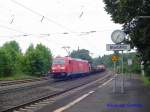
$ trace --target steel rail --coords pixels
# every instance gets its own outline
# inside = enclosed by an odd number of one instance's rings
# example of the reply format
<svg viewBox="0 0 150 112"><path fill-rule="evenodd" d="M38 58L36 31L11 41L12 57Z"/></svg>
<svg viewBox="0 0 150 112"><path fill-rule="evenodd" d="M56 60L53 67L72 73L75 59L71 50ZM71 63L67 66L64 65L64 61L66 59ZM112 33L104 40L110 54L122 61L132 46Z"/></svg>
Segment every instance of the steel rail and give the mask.
<svg viewBox="0 0 150 112"><path fill-rule="evenodd" d="M73 90L81 87L89 84L90 83L94 82L95 81L91 81L84 84L81 84L77 86L69 88L65 90L58 92L56 92L56 93L41 97L35 100L33 100L23 104L20 104L20 105L9 108L1 112L13 112L15 110L19 110L17 109L23 108L32 104L34 104L40 102L40 101L52 98L57 97L59 95L69 92ZM98 79L102 79L98 81L102 81L106 79L111 77L113 75L111 74L106 75L108 76L105 75L102 77Z"/></svg>
<svg viewBox="0 0 150 112"><path fill-rule="evenodd" d="M47 80L46 77L42 77L40 78L34 78L21 80L11 81L0 81L0 86L7 86L19 84L31 82L39 81L43 80Z"/></svg>

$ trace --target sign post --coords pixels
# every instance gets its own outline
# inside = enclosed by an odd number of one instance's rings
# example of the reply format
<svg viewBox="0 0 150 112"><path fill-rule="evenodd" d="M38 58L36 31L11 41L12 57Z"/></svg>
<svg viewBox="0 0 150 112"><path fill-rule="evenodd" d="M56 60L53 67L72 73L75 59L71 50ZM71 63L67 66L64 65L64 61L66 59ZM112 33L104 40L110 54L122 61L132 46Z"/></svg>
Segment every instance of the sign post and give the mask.
<svg viewBox="0 0 150 112"><path fill-rule="evenodd" d="M122 84L121 89L121 93L124 93L124 78L123 74L124 70L123 72L124 65L123 56L123 50L122 52Z"/></svg>
<svg viewBox="0 0 150 112"><path fill-rule="evenodd" d="M142 61L141 64L141 71L143 77L145 75L144 70L144 61Z"/></svg>
<svg viewBox="0 0 150 112"><path fill-rule="evenodd" d="M114 51L114 52L118 51L122 51L122 56L121 63L122 61L121 69L122 67L121 71L122 73L121 72L122 76L122 80L121 89L121 93L124 93L124 78L123 74L124 70L123 72L124 65L123 58L123 51L129 51L130 49L130 45L126 44L121 44L125 39L126 34L122 31L120 30L116 30L112 32L111 37L112 41L116 44L107 44L106 46L106 50L109 51ZM118 57L114 55L112 56L112 60L114 63L114 75L116 71L116 62L118 59ZM115 83L114 81L113 92L117 91L116 90L116 78L114 79Z"/></svg>
<svg viewBox="0 0 150 112"><path fill-rule="evenodd" d="M130 78L131 80L131 71L130 67L132 64L132 59L129 59L127 60L128 64L129 69L128 67L129 71Z"/></svg>
<svg viewBox="0 0 150 112"><path fill-rule="evenodd" d="M114 78L113 91L114 94L116 91L116 61L118 61L119 57L120 56L114 55L113 54L111 58L114 64L114 76L115 74Z"/></svg>
<svg viewBox="0 0 150 112"><path fill-rule="evenodd" d="M113 89L113 93L117 92L116 91L116 76L114 76L114 80ZM116 62L112 62L114 63L114 75L116 72Z"/></svg>

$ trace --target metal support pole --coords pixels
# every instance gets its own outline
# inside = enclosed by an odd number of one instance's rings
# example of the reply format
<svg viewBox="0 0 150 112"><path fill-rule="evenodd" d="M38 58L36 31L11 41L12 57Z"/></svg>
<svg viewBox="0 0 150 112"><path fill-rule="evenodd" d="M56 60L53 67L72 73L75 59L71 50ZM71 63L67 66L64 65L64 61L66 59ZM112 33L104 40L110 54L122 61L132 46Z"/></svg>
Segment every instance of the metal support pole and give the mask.
<svg viewBox="0 0 150 112"><path fill-rule="evenodd" d="M129 66L128 71L129 69L129 75L131 81L131 67L132 63L129 64L128 62L128 68ZM130 40L130 38L131 37L127 36L128 40ZM127 52L129 55L129 50ZM131 59L132 61L132 58Z"/></svg>
<svg viewBox="0 0 150 112"><path fill-rule="evenodd" d="M130 65L129 68L130 72L129 70L130 79L131 81L132 76L131 71L132 73L131 66L133 65Z"/></svg>
<svg viewBox="0 0 150 112"><path fill-rule="evenodd" d="M114 63L114 79L113 84L114 82L113 87L113 93L117 92L116 91L116 75L115 77L116 73L116 62L112 62Z"/></svg>
<svg viewBox="0 0 150 112"><path fill-rule="evenodd" d="M124 72L123 74L124 70L123 72L124 65L123 58L123 50L122 52L122 82L121 89L121 93L124 93L124 74L123 76Z"/></svg>
<svg viewBox="0 0 150 112"><path fill-rule="evenodd" d="M145 73L143 69L142 72L142 76L145 76Z"/></svg>
<svg viewBox="0 0 150 112"><path fill-rule="evenodd" d="M143 77L145 75L144 68L144 61L142 61L141 64L141 73Z"/></svg>
<svg viewBox="0 0 150 112"><path fill-rule="evenodd" d="M131 78L131 72L129 74L130 76L130 80ZM130 69L130 68L129 67L129 69Z"/></svg>

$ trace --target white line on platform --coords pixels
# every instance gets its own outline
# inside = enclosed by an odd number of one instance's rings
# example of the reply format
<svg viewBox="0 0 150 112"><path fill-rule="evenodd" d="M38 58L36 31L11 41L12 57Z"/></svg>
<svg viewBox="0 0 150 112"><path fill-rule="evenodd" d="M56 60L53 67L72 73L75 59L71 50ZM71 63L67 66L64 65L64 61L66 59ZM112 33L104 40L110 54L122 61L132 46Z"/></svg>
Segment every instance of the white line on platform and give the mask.
<svg viewBox="0 0 150 112"><path fill-rule="evenodd" d="M82 96L78 98L72 102L65 106L58 109L52 112L62 112L67 109L71 107L85 98L91 94L95 92L96 91L90 91L89 93L85 94Z"/></svg>
<svg viewBox="0 0 150 112"><path fill-rule="evenodd" d="M111 78L111 79L107 81L98 87L99 88L103 87L104 86L110 82L113 78Z"/></svg>
<svg viewBox="0 0 150 112"><path fill-rule="evenodd" d="M88 92L87 94L85 94L82 96L78 98L72 102L71 102L65 106L62 107L53 111L54 112L62 112L67 109L71 107L85 98L91 94L95 92L96 91L92 91ZM85 87L96 83L102 80L106 77L108 76L105 76L97 80L86 85L85 86ZM111 79L107 81L100 86L99 87L99 88L105 85L113 79Z"/></svg>
<svg viewBox="0 0 150 112"><path fill-rule="evenodd" d="M82 96L78 98L72 102L65 106L58 109L52 112L62 112L67 109L71 107L85 98L91 94L95 92L96 91L90 91L89 93L85 94ZM107 81L98 87L100 88L104 86L110 82L113 78L111 78L111 79Z"/></svg>

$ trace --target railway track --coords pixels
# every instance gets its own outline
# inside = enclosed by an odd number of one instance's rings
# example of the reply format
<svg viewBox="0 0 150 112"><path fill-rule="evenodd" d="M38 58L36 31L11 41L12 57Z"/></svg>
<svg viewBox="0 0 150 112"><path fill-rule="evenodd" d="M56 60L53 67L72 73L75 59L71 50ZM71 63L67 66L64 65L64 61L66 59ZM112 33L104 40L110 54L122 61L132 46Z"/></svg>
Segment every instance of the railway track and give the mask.
<svg viewBox="0 0 150 112"><path fill-rule="evenodd" d="M54 83L66 81L67 79L58 80L54 80L47 77L40 77L42 78L37 78L24 80L12 81L8 81L0 82L0 94L5 94L10 92L21 91L25 90L26 89L34 89L34 88L43 86L47 84L48 82L50 85ZM91 73L94 74L98 74L96 73ZM72 80L74 79L70 79L68 80Z"/></svg>
<svg viewBox="0 0 150 112"><path fill-rule="evenodd" d="M10 81L0 81L0 86L7 86L19 84L26 83L39 81L46 80L48 79L45 77L40 77L42 78L38 78L26 79L22 80Z"/></svg>
<svg viewBox="0 0 150 112"><path fill-rule="evenodd" d="M112 74L107 74L109 75L105 75L97 80L85 83L86 84L82 84L72 87L69 88L59 92L55 92L55 93L44 96L38 98L25 103L23 103L19 105L9 108L1 112L25 112L28 110L26 109L31 109L31 108L35 110L36 109L38 108L38 110L41 106L38 105L42 104L42 106L45 105L50 102L55 101L53 100L58 98L55 98L66 94L72 92L74 92L80 89L83 89L95 83L99 82L103 83L107 81L111 76L112 78ZM36 106L37 105L39 106Z"/></svg>

